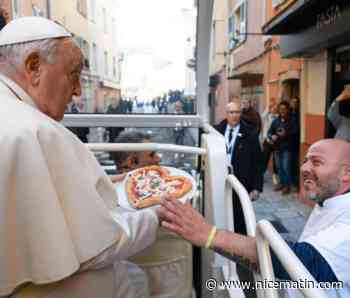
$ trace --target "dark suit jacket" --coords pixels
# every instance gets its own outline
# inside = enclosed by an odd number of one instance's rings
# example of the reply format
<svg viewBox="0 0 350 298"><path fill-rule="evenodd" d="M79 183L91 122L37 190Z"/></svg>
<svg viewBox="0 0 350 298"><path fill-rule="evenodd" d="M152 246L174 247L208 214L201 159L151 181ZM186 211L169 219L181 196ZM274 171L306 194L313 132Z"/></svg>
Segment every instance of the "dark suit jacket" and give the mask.
<svg viewBox="0 0 350 298"><path fill-rule="evenodd" d="M248 193L253 190L257 190L261 192L263 189L263 167L264 162L263 155L259 141L258 135L253 127L248 126L243 122L241 120L239 133L237 136L233 150L231 162L233 168L234 174L243 185L247 189ZM214 127L223 135L225 135L227 125L227 121L224 120Z"/></svg>

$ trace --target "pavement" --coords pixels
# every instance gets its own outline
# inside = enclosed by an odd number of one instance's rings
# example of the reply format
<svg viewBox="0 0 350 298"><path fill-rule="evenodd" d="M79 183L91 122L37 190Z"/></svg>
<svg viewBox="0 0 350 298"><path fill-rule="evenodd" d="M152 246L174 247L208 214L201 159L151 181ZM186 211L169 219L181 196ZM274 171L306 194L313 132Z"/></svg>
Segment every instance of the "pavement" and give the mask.
<svg viewBox="0 0 350 298"><path fill-rule="evenodd" d="M259 200L255 201L253 205L256 215L257 221L264 219L269 220L272 224L285 240L297 241L302 231L308 217L312 209L313 208L300 202L297 198L298 192L292 192L287 195L282 195L281 192L277 192L273 191L272 175L267 171L264 178L264 189L260 196Z"/></svg>

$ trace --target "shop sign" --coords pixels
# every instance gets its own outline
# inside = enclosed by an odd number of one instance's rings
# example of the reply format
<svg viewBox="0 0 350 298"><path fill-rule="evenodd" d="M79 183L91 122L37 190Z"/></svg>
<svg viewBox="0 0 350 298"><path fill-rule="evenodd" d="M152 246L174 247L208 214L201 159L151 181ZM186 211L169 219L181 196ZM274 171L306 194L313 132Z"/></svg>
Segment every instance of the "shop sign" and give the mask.
<svg viewBox="0 0 350 298"><path fill-rule="evenodd" d="M317 15L317 19L316 28L319 30L325 27L336 23L337 20L341 18L341 10L338 4L333 6L329 7L326 11Z"/></svg>

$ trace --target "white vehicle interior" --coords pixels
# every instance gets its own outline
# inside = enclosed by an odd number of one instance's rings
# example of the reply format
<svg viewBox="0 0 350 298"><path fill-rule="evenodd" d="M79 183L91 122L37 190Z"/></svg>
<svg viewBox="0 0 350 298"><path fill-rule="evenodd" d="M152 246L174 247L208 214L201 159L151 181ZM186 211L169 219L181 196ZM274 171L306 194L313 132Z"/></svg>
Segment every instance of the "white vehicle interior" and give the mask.
<svg viewBox="0 0 350 298"><path fill-rule="evenodd" d="M196 75L196 81L197 115L191 115L115 115L67 114L63 121L64 125L71 127L116 127L120 126L132 128L173 128L177 127L192 128L198 131L198 147L193 147L158 143L132 144L90 143L86 145L93 151L137 151L150 150L160 152L169 152L190 154L195 157L196 163L195 177L198 187L197 195L192 199L193 206L203 214L207 220L217 227L233 231L232 190L238 193L242 204L249 236L256 236L258 240L258 251L260 266L260 274L254 274L256 280L275 280L269 250L269 245L276 254L287 271L294 280L302 279L315 280L288 247L278 233L268 221L263 220L257 223L252 204L246 191L236 178L228 174L226 166L225 139L209 125L210 108L208 103L209 57L213 0L198 0ZM161 279L169 278L169 288L167 293L161 295L151 288L152 297L219 297L217 292L223 293L222 288L210 292L205 286L205 281L211 278L222 280L238 280L235 263L209 250L194 248L187 242L172 234L160 231L156 243L140 255L134 257L133 261L157 272L154 275ZM326 297L322 289L301 289L305 297ZM278 297L277 289L258 289L257 293L258 297ZM238 288L225 289L226 295L221 297L244 297L243 291ZM182 285L181 292L172 293L172 285Z"/></svg>

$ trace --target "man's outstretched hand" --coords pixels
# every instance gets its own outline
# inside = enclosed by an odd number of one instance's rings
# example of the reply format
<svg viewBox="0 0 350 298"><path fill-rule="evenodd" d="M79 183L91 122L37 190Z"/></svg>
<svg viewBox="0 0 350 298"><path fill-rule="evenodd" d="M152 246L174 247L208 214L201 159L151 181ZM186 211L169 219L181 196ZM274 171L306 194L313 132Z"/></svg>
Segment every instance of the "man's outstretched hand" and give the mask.
<svg viewBox="0 0 350 298"><path fill-rule="evenodd" d="M203 246L206 244L210 231L212 227L206 223L202 215L195 210L189 203L183 204L177 200L172 200L168 198L163 198L161 205L156 211L162 226L189 241L193 244L199 246Z"/></svg>

